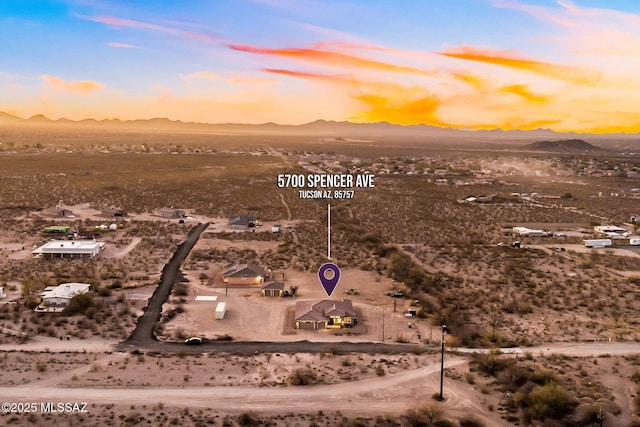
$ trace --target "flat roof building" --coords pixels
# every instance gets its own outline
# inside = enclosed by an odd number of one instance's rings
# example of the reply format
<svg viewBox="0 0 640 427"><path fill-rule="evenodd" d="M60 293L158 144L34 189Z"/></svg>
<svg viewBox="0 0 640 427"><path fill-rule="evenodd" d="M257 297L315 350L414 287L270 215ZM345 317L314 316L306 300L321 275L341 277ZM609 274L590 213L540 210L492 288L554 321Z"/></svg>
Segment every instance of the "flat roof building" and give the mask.
<svg viewBox="0 0 640 427"><path fill-rule="evenodd" d="M42 302L45 307L64 307L68 306L70 301L73 296L89 292L90 284L80 283L64 283L52 289L42 292Z"/></svg>
<svg viewBox="0 0 640 427"><path fill-rule="evenodd" d="M105 243L92 240L52 240L32 252L34 257L41 257L46 259L55 258L91 258L99 254Z"/></svg>

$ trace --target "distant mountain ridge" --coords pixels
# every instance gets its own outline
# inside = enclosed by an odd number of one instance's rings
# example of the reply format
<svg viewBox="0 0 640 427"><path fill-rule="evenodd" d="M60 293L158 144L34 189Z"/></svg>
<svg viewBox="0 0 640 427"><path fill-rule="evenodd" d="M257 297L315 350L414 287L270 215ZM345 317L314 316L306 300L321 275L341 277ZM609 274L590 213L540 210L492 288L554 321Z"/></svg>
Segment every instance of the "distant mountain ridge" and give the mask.
<svg viewBox="0 0 640 427"><path fill-rule="evenodd" d="M27 119L0 111L0 126L48 126L66 128L106 130L108 129L121 130L192 132L261 132L283 133L348 137L367 136L395 137L399 136L416 137L466 138L517 139L550 139L560 137L578 138L588 136L587 134L569 133L561 133L546 129L524 130L473 130L448 128L425 125L400 125L387 122L359 123L344 121L329 121L321 119L298 125L284 125L271 122L260 124L187 122L162 118L123 120L115 118L98 120L91 118L76 121L64 118L52 120L39 113ZM639 134L609 134L616 137L627 138L632 137L637 138ZM554 141L540 141L541 145ZM530 149L542 150L533 145ZM586 149L578 147L578 152ZM596 137L602 137L602 135L590 135Z"/></svg>
<svg viewBox="0 0 640 427"><path fill-rule="evenodd" d="M590 152L603 150L601 148L591 144L581 139L570 139L566 140L546 141L538 141L527 145L525 148L534 151L563 152Z"/></svg>

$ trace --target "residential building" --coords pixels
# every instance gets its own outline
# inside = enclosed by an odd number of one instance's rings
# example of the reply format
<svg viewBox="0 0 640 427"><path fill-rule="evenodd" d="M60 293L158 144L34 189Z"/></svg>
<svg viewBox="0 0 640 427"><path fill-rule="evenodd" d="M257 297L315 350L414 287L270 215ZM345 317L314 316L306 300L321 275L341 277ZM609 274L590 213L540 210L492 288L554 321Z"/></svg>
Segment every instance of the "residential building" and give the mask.
<svg viewBox="0 0 640 427"><path fill-rule="evenodd" d="M158 216L165 218L174 219L183 218L187 217L185 211L178 209L172 208L168 208L164 207L166 208L161 208L157 213Z"/></svg>
<svg viewBox="0 0 640 427"><path fill-rule="evenodd" d="M120 208L112 206L104 206L101 211L102 216L109 217L121 217L126 216L126 214L122 208Z"/></svg>
<svg viewBox="0 0 640 427"><path fill-rule="evenodd" d="M73 296L89 292L90 288L90 284L80 283L65 283L56 287L47 289L41 294L42 300L41 306L53 308L68 307L70 301Z"/></svg>
<svg viewBox="0 0 640 427"><path fill-rule="evenodd" d="M240 230L247 230L251 228L255 227L257 219L258 218L252 215L248 215L242 214L244 215L239 215L229 218L229 224L231 229Z"/></svg>
<svg viewBox="0 0 640 427"><path fill-rule="evenodd" d="M353 327L357 322L357 314L350 299L343 299L341 300L332 300L302 301L296 303L295 322L296 329L328 329L348 327Z"/></svg>
<svg viewBox="0 0 640 427"><path fill-rule="evenodd" d="M45 259L58 258L91 258L99 254L104 246L104 242L98 242L94 240L53 240L32 251L33 257L40 257Z"/></svg>
<svg viewBox="0 0 640 427"><path fill-rule="evenodd" d="M283 296L285 284L282 282L269 281L264 283L261 287L261 292L262 296L274 297L278 297Z"/></svg>
<svg viewBox="0 0 640 427"><path fill-rule="evenodd" d="M264 283L265 271L262 267L254 264L229 264L222 269L222 275L224 283L236 285L255 285L260 286Z"/></svg>

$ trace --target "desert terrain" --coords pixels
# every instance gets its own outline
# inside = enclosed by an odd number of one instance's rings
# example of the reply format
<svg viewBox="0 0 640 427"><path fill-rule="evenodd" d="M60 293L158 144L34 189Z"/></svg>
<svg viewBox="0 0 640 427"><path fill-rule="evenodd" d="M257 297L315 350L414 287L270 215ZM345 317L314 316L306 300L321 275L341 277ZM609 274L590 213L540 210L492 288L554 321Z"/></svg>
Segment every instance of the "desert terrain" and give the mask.
<svg viewBox="0 0 640 427"><path fill-rule="evenodd" d="M6 295L0 302L0 395L10 402L88 401L88 413L2 413L0 419L8 425L76 424L111 425L497 425L598 425L627 426L640 424L639 365L640 250L627 238L614 239L610 247L586 248L582 240L602 238L593 227L614 224L634 234L640 209L637 184L640 163L630 151L634 140L588 140L602 151L537 151L527 145L531 141L502 139L478 146L473 140L338 134L333 138L323 134L232 133L62 128L53 126L0 129L0 284ZM121 352L116 345L130 336L159 282L163 267L195 224L209 224L181 267L182 279L175 283L154 333L161 342L181 342L192 336L211 341L324 342L335 345L320 353L258 353L252 356L221 352L133 350ZM341 268L342 276L333 297L351 299L360 320L353 329L295 330L295 302L327 298L316 277L331 244L332 261ZM357 188L349 198L302 199L296 189L276 186L276 175L311 173L374 174L375 188ZM100 254L92 259L34 259L31 251L54 237L42 230L53 225L63 225L105 244ZM296 297L263 297L259 286L226 285L220 276L224 266L231 263L256 263L270 270L271 278L299 288ZM90 283L91 290L83 305L60 313L34 312L44 288L70 282ZM339 345L343 342L415 344L415 351L388 354L344 352ZM439 387L442 320L447 326L444 401L436 399ZM255 215L262 224L247 231L231 230L228 218L241 214ZM184 218L163 218L157 213L166 206L185 210ZM106 217L100 209L114 205L127 213L121 217ZM545 231L545 235L515 235L514 226ZM228 303L224 319L213 318L217 302ZM327 241L327 204L331 205L331 242ZM198 301L197 296L217 297L215 301ZM285 226L279 233L271 230L277 223Z"/></svg>

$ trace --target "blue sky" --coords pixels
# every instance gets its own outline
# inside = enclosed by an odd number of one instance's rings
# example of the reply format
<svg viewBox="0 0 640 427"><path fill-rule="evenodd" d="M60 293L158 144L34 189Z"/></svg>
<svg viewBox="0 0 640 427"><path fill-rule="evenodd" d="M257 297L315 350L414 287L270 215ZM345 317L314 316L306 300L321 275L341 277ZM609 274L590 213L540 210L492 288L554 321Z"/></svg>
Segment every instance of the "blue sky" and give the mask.
<svg viewBox="0 0 640 427"><path fill-rule="evenodd" d="M544 127L562 131L609 132L639 132L640 97L640 2L487 0L439 1L202 0L184 1L117 1L109 0L23 1L5 0L0 3L0 83L0 110L24 117L41 113L53 118L140 118L161 117L200 122L302 123L321 118L365 122L376 121L480 129L525 129Z"/></svg>

